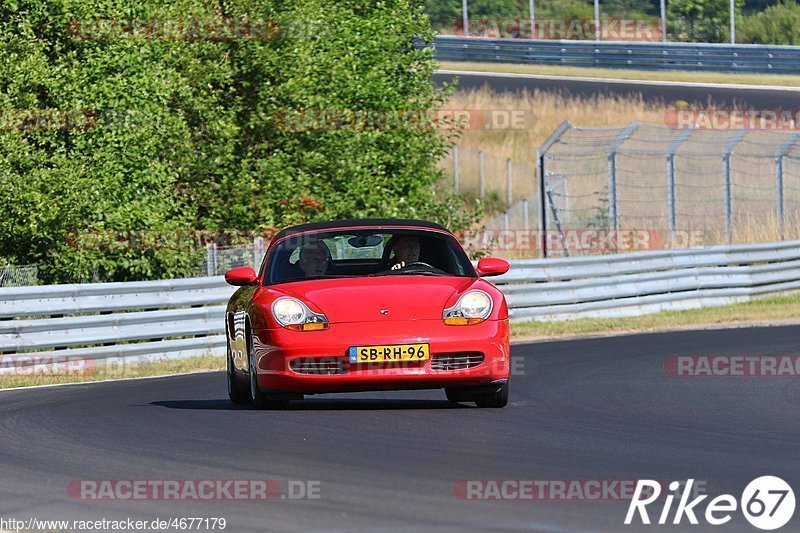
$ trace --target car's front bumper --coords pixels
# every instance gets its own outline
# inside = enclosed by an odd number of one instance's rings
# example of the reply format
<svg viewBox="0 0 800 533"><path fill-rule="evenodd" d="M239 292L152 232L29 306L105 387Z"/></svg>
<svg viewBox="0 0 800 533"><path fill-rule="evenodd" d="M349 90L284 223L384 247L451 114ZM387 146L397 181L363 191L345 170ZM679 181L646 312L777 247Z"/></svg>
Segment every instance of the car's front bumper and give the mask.
<svg viewBox="0 0 800 533"><path fill-rule="evenodd" d="M306 393L400 389L419 389L499 383L509 378L509 320L489 321L467 326L447 326L440 320L413 320L332 324L328 330L299 332L285 329L254 330L254 346L258 369L258 384L264 391ZM401 362L357 364L349 363L348 350L353 346L412 344L425 343L430 345L430 359L412 363ZM441 369L443 360L450 361L469 359L474 366L467 368ZM335 368L334 373L304 373L297 370L298 363L301 367L314 367L318 360L320 368ZM474 364L478 353L483 355L482 362Z"/></svg>

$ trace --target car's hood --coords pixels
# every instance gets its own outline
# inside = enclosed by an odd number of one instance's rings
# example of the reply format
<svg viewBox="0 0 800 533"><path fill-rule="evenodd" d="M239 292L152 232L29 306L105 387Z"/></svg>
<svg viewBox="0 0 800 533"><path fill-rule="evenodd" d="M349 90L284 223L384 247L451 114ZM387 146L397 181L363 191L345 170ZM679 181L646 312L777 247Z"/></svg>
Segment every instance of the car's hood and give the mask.
<svg viewBox="0 0 800 533"><path fill-rule="evenodd" d="M288 283L275 286L280 291L314 305L325 314L331 323L366 321L441 319L443 310L454 293L463 291L476 282L478 278L400 275L396 276L362 277L356 278L341 278Z"/></svg>

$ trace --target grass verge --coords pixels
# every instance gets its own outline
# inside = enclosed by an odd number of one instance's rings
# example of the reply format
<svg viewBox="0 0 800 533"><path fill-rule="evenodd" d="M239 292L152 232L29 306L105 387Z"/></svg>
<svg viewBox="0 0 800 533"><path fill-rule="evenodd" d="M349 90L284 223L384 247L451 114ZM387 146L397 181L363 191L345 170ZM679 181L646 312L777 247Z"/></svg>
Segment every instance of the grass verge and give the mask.
<svg viewBox="0 0 800 533"><path fill-rule="evenodd" d="M727 84L744 85L775 86L800 87L800 76L792 75L746 74L736 74L709 72L671 71L647 71L616 69L588 68L542 65L443 61L439 63L439 69L450 70L524 74L556 76L621 79L630 80Z"/></svg>
<svg viewBox="0 0 800 533"><path fill-rule="evenodd" d="M225 360L224 356L205 355L191 358L176 360L166 360L150 362L103 365L80 372L48 373L33 373L25 375L0 375L0 388L13 388L31 386L99 381L103 380L159 376L164 375L219 370L225 370Z"/></svg>
<svg viewBox="0 0 800 533"><path fill-rule="evenodd" d="M738 304L681 311L672 311L636 317L600 319L582 319L553 322L525 322L512 324L512 341L530 340L543 340L585 336L604 336L629 333L667 331L686 329L705 329L723 326L774 325L785 323L800 323L800 292L793 292Z"/></svg>
<svg viewBox="0 0 800 533"><path fill-rule="evenodd" d="M569 321L516 323L512 325L512 341L551 340L585 336L604 336L630 333L700 329L729 326L774 325L785 323L800 323L800 291L739 304L682 311L660 313L638 317L607 319L581 319ZM208 355L194 358L98 367L95 372L70 375L43 374L14 376L0 376L0 388L7 388L64 383L88 382L102 380L166 375L173 374L225 370L225 357Z"/></svg>

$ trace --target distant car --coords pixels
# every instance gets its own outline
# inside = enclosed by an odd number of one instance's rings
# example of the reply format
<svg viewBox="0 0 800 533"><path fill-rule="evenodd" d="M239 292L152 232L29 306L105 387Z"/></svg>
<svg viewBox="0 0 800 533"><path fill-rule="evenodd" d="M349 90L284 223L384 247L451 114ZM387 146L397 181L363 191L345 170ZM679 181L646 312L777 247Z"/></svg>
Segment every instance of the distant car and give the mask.
<svg viewBox="0 0 800 533"><path fill-rule="evenodd" d="M307 224L284 229L272 239L259 273L248 267L236 268L226 273L226 282L239 288L229 300L226 317L228 397L235 403L251 403L258 408L279 407L306 394L359 391L444 388L448 400L455 402L473 402L479 407L506 407L509 394L509 329L507 305L502 292L481 277L507 273L510 264L503 259L482 258L475 269L455 237L441 225L416 220L366 219Z"/></svg>

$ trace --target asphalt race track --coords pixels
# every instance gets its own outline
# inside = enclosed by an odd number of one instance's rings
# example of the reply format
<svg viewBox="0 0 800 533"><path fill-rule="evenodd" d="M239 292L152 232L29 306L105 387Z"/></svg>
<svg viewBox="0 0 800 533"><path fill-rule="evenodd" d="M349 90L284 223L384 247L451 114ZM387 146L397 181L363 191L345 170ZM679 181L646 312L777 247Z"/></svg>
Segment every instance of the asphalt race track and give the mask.
<svg viewBox="0 0 800 533"><path fill-rule="evenodd" d="M640 82L629 80L614 82L582 78L576 79L541 76L530 76L509 74L463 73L456 75L448 73L436 73L433 80L440 84L455 77L459 79L458 87L462 89L477 89L487 86L498 92L532 91L536 89L547 91L557 91L567 95L588 97L597 94L609 94L627 98L639 95L647 102L673 104L679 101L684 101L694 107L729 107L735 105L739 108L756 109L773 109L795 110L800 108L800 90L793 88L746 87L738 88L730 86L652 82Z"/></svg>
<svg viewBox="0 0 800 533"><path fill-rule="evenodd" d="M0 392L0 517L82 519L226 517L229 531L309 530L453 531L520 530L549 531L668 531L669 526L622 526L628 504L618 501L465 501L454 496L454 482L471 479L606 480L662 479L667 480L704 479L709 495L740 494L749 480L767 474L780 476L797 490L800 486L800 378L680 378L667 376L662 365L669 355L800 355L800 326L641 335L521 345L512 347L519 371L513 378L512 403L502 411L450 405L441 391L348 394L312 397L286 411L257 411L228 404L222 372L155 379ZM78 479L259 479L320 481L319 500L232 501L80 501L67 497L68 482ZM737 512L733 522L721 527L695 526L694 531L757 531ZM800 514L781 530L800 530ZM650 513L655 520L660 506Z"/></svg>

